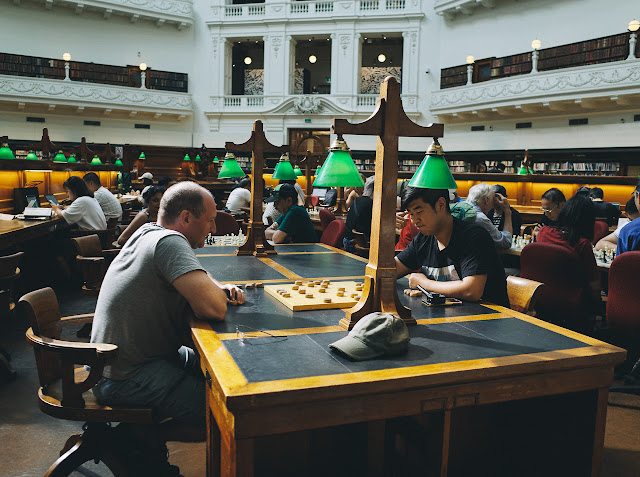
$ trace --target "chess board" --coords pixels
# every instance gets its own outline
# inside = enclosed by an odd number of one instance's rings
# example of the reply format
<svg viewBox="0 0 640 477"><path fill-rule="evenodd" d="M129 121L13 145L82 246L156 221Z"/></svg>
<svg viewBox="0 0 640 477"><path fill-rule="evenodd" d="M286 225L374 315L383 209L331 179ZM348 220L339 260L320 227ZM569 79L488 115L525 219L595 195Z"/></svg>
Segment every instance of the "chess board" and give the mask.
<svg viewBox="0 0 640 477"><path fill-rule="evenodd" d="M354 306L359 300L362 293L362 282L348 281L299 280L293 283L270 285L265 285L265 291L270 295L293 311L341 308L348 308ZM342 288L344 288L343 296L338 296Z"/></svg>
<svg viewBox="0 0 640 477"><path fill-rule="evenodd" d="M210 246L238 246L244 244L246 237L240 230L240 233L237 235L230 234L222 236L213 236L210 234L206 237L205 241L205 245Z"/></svg>

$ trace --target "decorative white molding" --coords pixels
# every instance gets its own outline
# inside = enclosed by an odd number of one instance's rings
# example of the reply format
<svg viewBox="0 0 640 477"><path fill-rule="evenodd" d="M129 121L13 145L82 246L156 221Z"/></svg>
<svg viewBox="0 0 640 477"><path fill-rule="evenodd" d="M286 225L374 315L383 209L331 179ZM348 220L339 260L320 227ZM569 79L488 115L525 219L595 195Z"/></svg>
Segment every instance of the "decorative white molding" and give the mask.
<svg viewBox="0 0 640 477"><path fill-rule="evenodd" d="M0 75L0 100L8 102L40 104L51 106L71 106L77 108L98 108L104 111L108 115L112 111L143 112L168 114L191 115L193 111L192 98L190 94L156 90L134 88L59 80Z"/></svg>
<svg viewBox="0 0 640 477"><path fill-rule="evenodd" d="M432 113L440 117L468 112L472 110L483 110L500 114L543 114L549 111L575 111L596 105L604 110L610 105L612 109L618 109L622 101L631 106L640 104L640 61L624 61L527 74L470 85L449 88L432 92L430 107Z"/></svg>
<svg viewBox="0 0 640 477"><path fill-rule="evenodd" d="M90 10L102 12L103 18L108 21L114 13L129 17L131 22L135 23L139 18L154 22L159 27L165 24L172 24L179 29L193 25L194 21L193 10L193 0L73 0L54 0L45 0L44 9L52 11L56 7L56 15L61 7L72 8L76 15L81 15ZM21 1L14 1L15 5L20 5Z"/></svg>
<svg viewBox="0 0 640 477"><path fill-rule="evenodd" d="M448 20L454 19L458 14L469 15L473 14L474 10L477 8L493 8L495 3L494 0L436 0L434 6L434 10L436 14L443 16Z"/></svg>
<svg viewBox="0 0 640 477"><path fill-rule="evenodd" d="M209 9L211 16L207 21L207 25L225 25L261 21L274 21L293 22L297 21L340 20L370 18L382 18L386 19L390 17L419 18L425 17L421 4L422 0L319 0L298 1L294 0L262 4L226 5L224 0L211 0L214 4Z"/></svg>

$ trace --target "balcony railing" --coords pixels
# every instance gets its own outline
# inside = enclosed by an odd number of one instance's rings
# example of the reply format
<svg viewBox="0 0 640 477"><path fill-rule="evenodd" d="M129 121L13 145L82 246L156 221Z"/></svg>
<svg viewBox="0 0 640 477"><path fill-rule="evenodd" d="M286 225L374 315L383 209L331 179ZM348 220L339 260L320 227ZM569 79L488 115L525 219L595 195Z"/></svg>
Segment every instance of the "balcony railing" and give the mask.
<svg viewBox="0 0 640 477"><path fill-rule="evenodd" d="M102 110L105 114L109 114L113 111L126 111L133 115L146 112L152 113L158 117L162 115L177 115L180 119L193 113L193 107L191 94L90 83L84 83L62 80L0 75L0 101L16 103L22 110L26 104L47 104L50 110L73 107L79 114L87 108L94 108Z"/></svg>
<svg viewBox="0 0 640 477"><path fill-rule="evenodd" d="M348 0L337 2L333 0L288 1L277 3L233 5L224 5L222 0L214 0L218 5L214 4L211 8L212 17L208 20L208 24L262 20L297 20L324 17L337 17L341 18L350 17L390 15L409 15L424 16L421 7L421 0L414 2L408 2L404 0Z"/></svg>
<svg viewBox="0 0 640 477"><path fill-rule="evenodd" d="M432 92L430 107L431 112L443 119L456 119L469 120L502 116L514 116L562 113L613 110L623 107L640 107L640 60L634 60L583 66L522 75L469 85L450 88Z"/></svg>

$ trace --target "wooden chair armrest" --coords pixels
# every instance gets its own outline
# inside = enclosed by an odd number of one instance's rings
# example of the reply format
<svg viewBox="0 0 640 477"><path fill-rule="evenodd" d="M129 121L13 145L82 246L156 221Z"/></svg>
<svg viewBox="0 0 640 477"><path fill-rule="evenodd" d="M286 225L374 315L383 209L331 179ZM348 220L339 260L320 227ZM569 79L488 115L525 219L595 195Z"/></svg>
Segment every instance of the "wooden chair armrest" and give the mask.
<svg viewBox="0 0 640 477"><path fill-rule="evenodd" d="M104 256L109 258L112 259L120 252L121 248L115 248L111 249L104 249L103 252Z"/></svg>
<svg viewBox="0 0 640 477"><path fill-rule="evenodd" d="M79 262L85 262L89 263L94 262L101 262L105 260L105 257L87 257L79 255L77 255L75 259Z"/></svg>
<svg viewBox="0 0 640 477"><path fill-rule="evenodd" d="M29 328L26 333L27 340L33 345L61 355L72 360L74 364L94 364L116 356L118 349L117 345L102 343L95 343L73 342L38 336Z"/></svg>
<svg viewBox="0 0 640 477"><path fill-rule="evenodd" d="M60 318L61 327L67 326L78 325L92 322L94 317L93 313L87 314L71 315L66 317Z"/></svg>

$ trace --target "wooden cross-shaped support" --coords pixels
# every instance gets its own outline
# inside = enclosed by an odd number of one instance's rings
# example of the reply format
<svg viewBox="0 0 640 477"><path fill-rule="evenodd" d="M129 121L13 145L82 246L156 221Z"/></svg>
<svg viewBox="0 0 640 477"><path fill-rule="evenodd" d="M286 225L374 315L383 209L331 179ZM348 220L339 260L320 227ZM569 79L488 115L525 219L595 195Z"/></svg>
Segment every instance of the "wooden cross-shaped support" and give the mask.
<svg viewBox="0 0 640 477"><path fill-rule="evenodd" d="M288 146L284 145L280 147L270 144L264 133L262 121L256 120L250 139L241 145L230 142L225 143L226 150L231 152L252 151L251 198L250 221L248 225L246 241L236 249L236 255L252 255L265 257L269 254L276 254L274 247L267 242L264 232L264 223L262 222L264 181L263 177L264 161L264 152L274 152L280 154L288 152Z"/></svg>
<svg viewBox="0 0 640 477"><path fill-rule="evenodd" d="M87 156L93 156L94 152L88 148L85 137L82 137L80 146L73 152L80 158L79 162L84 163L88 162L87 161Z"/></svg>
<svg viewBox="0 0 640 477"><path fill-rule="evenodd" d="M363 294L359 302L352 308L345 310L345 316L339 324L346 329L351 329L360 318L372 312L379 311L397 315L407 324L416 324L415 319L411 317L411 310L401 305L397 292L396 284L395 245L395 220L398 168L398 140L399 136L414 137L442 137L444 129L443 124L431 124L427 127L417 125L409 119L403 109L400 94L400 85L394 77L387 77L381 86L380 96L374 113L362 123L352 124L343 119L334 119L332 123L333 134L376 135L377 139L369 263L366 268Z"/></svg>
<svg viewBox="0 0 640 477"><path fill-rule="evenodd" d="M305 200L304 207L308 209L313 208L312 199L312 192L311 169L314 167L316 167L319 161L319 157L312 155L310 151L307 150L304 158L300 162L305 163Z"/></svg>
<svg viewBox="0 0 640 477"><path fill-rule="evenodd" d="M116 155L111 149L110 143L106 143L105 149L102 155L102 159L104 164L114 164L117 157Z"/></svg>
<svg viewBox="0 0 640 477"><path fill-rule="evenodd" d="M42 159L44 160L48 159L50 155L50 151L57 149L57 146L53 143L51 141L48 134L48 128L43 128L43 132L41 141L37 143L29 145L29 149L40 149L42 152Z"/></svg>
<svg viewBox="0 0 640 477"><path fill-rule="evenodd" d="M344 196L344 187L337 187L337 194L336 205L333 213L337 216L345 216L348 211L346 207L346 200Z"/></svg>

